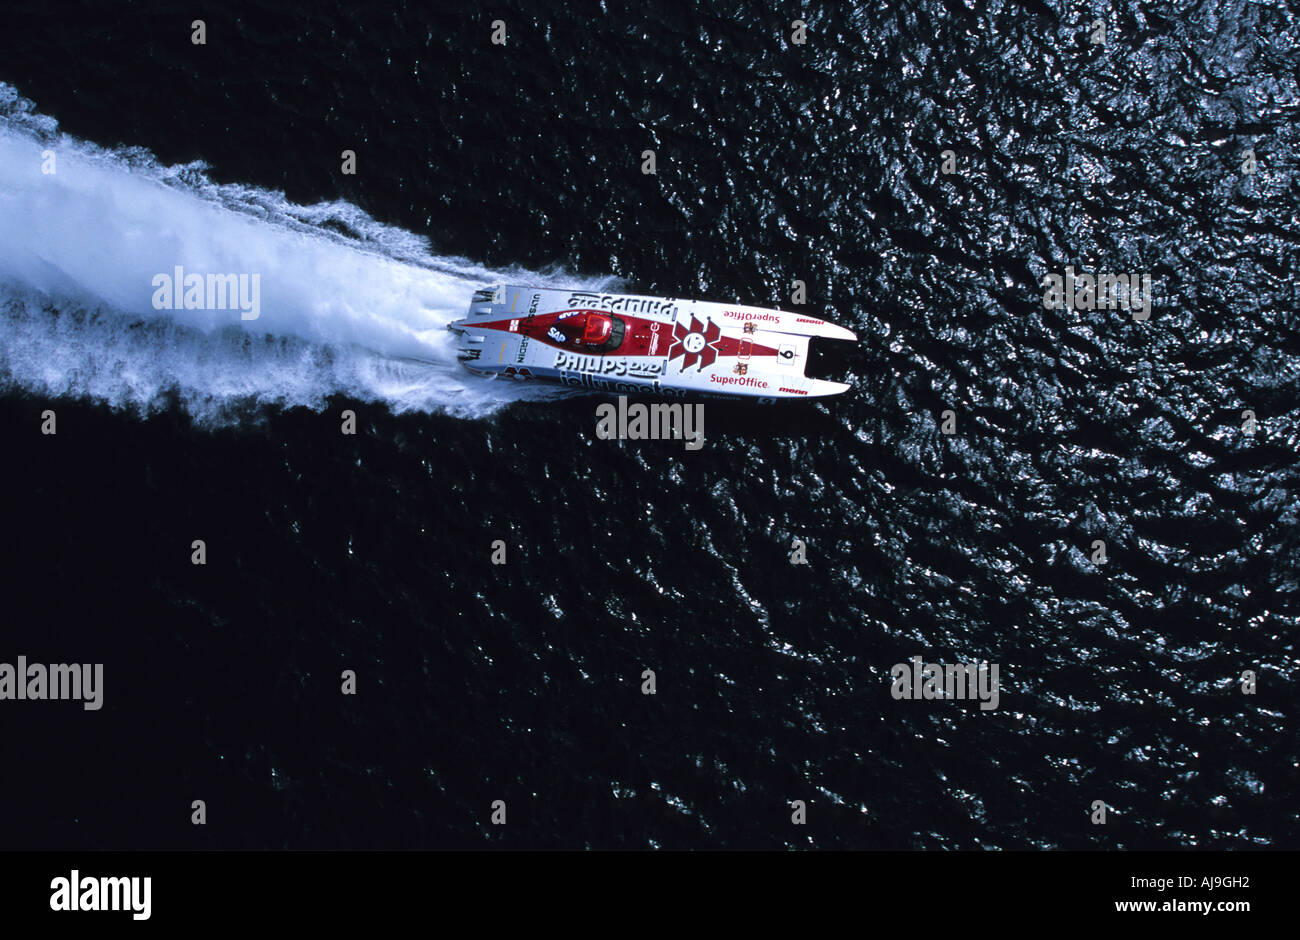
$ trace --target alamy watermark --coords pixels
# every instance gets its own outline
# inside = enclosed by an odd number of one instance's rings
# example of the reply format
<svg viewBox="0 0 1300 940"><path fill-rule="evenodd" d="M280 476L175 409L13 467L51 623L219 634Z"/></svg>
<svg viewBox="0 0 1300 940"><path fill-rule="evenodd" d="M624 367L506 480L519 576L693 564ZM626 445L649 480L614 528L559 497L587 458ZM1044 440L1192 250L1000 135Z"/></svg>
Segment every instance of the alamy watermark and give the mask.
<svg viewBox="0 0 1300 940"><path fill-rule="evenodd" d="M82 701L84 710L99 710L103 703L103 664L74 664L58 663L47 666L39 663L28 663L26 656L18 656L17 665L0 662L0 700L65 700Z"/></svg>
<svg viewBox="0 0 1300 940"><path fill-rule="evenodd" d="M597 421L596 432L597 439L656 440L678 439L686 441L685 448L690 451L698 451L704 444L704 404L658 403L649 405L642 403L627 404L627 396L619 395L617 406L609 402L601 403L596 410Z"/></svg>
<svg viewBox="0 0 1300 940"><path fill-rule="evenodd" d="M50 884L51 891L50 908L54 911L129 911L136 921L148 920L151 915L151 877L82 877L78 869L72 869L68 877L55 877Z"/></svg>
<svg viewBox="0 0 1300 940"><path fill-rule="evenodd" d="M1144 321L1150 318L1152 306L1152 283L1150 274L1126 274L1100 273L1095 276L1087 273L1076 274L1073 266L1066 266L1064 275L1049 273L1043 276L1041 284L1045 289L1043 296L1043 306L1048 309L1093 310L1102 309L1131 311L1134 321Z"/></svg>
<svg viewBox="0 0 1300 940"><path fill-rule="evenodd" d="M260 315L260 274L185 274L182 266L177 265L171 274L161 273L154 276L150 284L156 288L151 302L155 310L228 310L239 309L243 320L256 320Z"/></svg>
<svg viewBox="0 0 1300 940"><path fill-rule="evenodd" d="M999 665L983 663L924 663L920 655L911 657L909 663L897 663L889 670L892 679L891 696L895 699L952 699L956 700L977 699L981 702L980 709L985 711L997 709L999 700Z"/></svg>

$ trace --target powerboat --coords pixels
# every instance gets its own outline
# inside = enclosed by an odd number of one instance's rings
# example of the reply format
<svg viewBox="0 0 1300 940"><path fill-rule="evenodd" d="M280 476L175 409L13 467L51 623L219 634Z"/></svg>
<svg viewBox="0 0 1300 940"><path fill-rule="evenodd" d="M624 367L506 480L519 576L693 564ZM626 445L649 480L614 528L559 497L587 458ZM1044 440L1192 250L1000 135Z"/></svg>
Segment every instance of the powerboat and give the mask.
<svg viewBox="0 0 1300 940"><path fill-rule="evenodd" d="M475 291L466 317L448 324L459 335L458 358L467 369L478 375L550 382L599 391L679 397L704 395L765 401L829 396L845 392L851 385L805 375L812 339L857 341L853 331L801 313L742 305L565 289L499 285Z"/></svg>

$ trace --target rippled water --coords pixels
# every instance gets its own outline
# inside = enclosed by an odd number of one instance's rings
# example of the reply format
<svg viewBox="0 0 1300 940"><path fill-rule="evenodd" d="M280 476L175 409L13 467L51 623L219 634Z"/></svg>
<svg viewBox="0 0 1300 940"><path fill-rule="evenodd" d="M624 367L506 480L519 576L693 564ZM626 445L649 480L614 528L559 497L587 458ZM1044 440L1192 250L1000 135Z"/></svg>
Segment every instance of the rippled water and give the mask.
<svg viewBox="0 0 1300 940"><path fill-rule="evenodd" d="M164 166L203 159L213 180L284 192L289 201L345 200L387 225L429 237L433 254L620 281L641 292L787 306L793 279L807 283L810 312L859 331L848 395L766 411L709 404L705 447L595 440L594 399L514 404L482 420L407 411L335 386L306 409L239 400L239 423L197 429L184 395L143 417L94 391L74 404L5 371L11 531L3 559L16 612L11 654L105 661L109 703L92 730L82 715L26 707L12 745L35 769L11 787L30 809L15 845L195 845L185 808L197 794L223 809L201 845L350 846L1298 847L1295 709L1300 408L1296 314L1300 22L1293 11L1248 4L1141 4L1106 14L1106 44L1089 42L1095 12L1071 6L935 3L807 11L808 43L790 44L790 9L735 2L628 9L612 4L386 13L340 5L210 16L207 48L187 45L189 15L116 15L87 6L58 26L44 5L20 4L0 45L0 74L75 139L148 148ZM911 658L1000 663L1000 707L892 699L888 671ZM1043 274L1074 270L1150 274L1152 314L1044 309ZM60 411L57 438L34 433L44 407ZM191 539L209 540L209 566L187 564ZM359 175L338 176L343 148L358 149ZM339 412L359 412L361 435L341 437ZM359 696L337 694L344 668L358 671ZM808 801L809 825L790 826L790 800ZM809 566L789 565L792 539L807 541ZM496 798L511 807L504 830L487 822ZM509 26L504 50L487 41L496 17ZM508 566L487 561L496 538L509 544ZM1088 822L1094 799L1112 809L1105 827ZM55 298L41 316L85 315ZM657 671L658 694L639 693L645 667ZM640 173L643 150L656 150L658 175ZM1257 694L1241 694L1243 671L1258 674Z"/></svg>

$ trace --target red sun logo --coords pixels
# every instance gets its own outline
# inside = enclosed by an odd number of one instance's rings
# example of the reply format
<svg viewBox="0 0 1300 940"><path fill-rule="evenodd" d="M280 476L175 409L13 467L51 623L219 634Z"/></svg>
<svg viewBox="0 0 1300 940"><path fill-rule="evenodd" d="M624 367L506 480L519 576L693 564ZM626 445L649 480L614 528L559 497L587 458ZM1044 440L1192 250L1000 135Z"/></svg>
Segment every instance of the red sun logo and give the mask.
<svg viewBox="0 0 1300 940"><path fill-rule="evenodd" d="M673 323L673 342L668 353L669 361L682 355L681 372L698 362L698 371L714 362L718 354L717 344L722 332L719 326L708 320L702 324L693 314L690 329L679 323Z"/></svg>

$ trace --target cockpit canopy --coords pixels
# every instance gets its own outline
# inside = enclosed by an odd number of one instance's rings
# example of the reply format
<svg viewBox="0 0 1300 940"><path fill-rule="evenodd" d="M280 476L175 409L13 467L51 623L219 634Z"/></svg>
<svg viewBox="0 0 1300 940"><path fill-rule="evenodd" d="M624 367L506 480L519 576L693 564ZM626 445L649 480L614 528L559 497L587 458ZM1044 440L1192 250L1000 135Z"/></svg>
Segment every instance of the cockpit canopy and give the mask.
<svg viewBox="0 0 1300 940"><path fill-rule="evenodd" d="M593 312L588 312L584 326L581 340L584 345L595 346L600 346L604 344L611 334L613 327L613 318L603 313Z"/></svg>
<svg viewBox="0 0 1300 940"><path fill-rule="evenodd" d="M570 345L594 352L607 352L617 348L622 342L627 327L620 318L600 311L581 310L563 312L546 331L548 337L555 342L566 346Z"/></svg>

